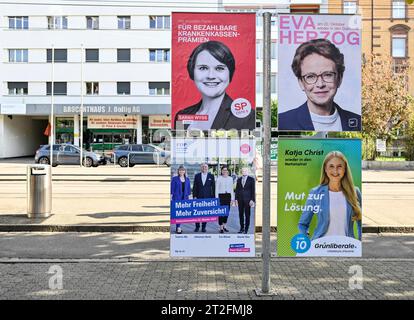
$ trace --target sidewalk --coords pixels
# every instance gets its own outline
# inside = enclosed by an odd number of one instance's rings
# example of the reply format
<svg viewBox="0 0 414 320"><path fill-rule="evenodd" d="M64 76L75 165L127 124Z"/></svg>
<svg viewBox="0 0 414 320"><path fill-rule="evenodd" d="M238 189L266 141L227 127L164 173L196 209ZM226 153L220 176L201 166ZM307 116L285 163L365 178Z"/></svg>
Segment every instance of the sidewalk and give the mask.
<svg viewBox="0 0 414 320"><path fill-rule="evenodd" d="M363 258L272 258L270 271L271 289L275 295L257 298L253 290L261 287L262 262L259 258L245 259L169 259L168 254L168 235L164 233L158 234L87 234L55 233L51 234L21 233L0 234L1 255L0 260L0 299L169 299L185 300L192 299L219 300L240 299L244 300L257 299L264 300L329 299L414 299L414 250L412 243L414 235L366 235L363 240ZM62 290L51 290L49 284L57 269L62 271ZM361 276L358 288L352 287L355 270L360 270ZM276 245L273 238L272 249Z"/></svg>
<svg viewBox="0 0 414 320"><path fill-rule="evenodd" d="M55 260L63 261L78 260L99 261L103 259L131 262L154 260L161 261L188 261L192 259L180 258L170 258L169 254L170 242L170 233L160 232L114 233L105 233L37 232L0 233L0 262L29 262ZM371 259L414 259L414 233L406 234L363 234L362 258ZM260 259L262 233L256 233L256 259ZM270 248L272 256L276 259L277 255L276 248L276 234L272 233ZM252 259L220 258L220 260L232 261L237 260L245 261ZM309 258L295 258L293 260L305 260ZM212 260L204 258L198 258L198 260Z"/></svg>

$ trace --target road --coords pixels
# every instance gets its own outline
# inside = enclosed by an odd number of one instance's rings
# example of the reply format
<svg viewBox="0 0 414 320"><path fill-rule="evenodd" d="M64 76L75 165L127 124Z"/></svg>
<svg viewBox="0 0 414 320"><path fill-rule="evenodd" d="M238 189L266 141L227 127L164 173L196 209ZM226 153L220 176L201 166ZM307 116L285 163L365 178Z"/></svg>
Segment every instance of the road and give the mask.
<svg viewBox="0 0 414 320"><path fill-rule="evenodd" d="M71 181L53 181L53 216L41 222L47 224L59 224L63 225L74 224L117 224L121 225L132 224L138 224L152 226L167 226L169 222L169 182L164 178L157 178L164 181L147 181L153 178L148 178L142 181L136 180L132 176L128 179L108 176L99 177L98 181L76 180L80 177L69 175L64 178ZM363 224L369 226L379 225L384 226L414 226L414 183L401 183L389 182L387 183L364 183L362 188L363 192ZM30 222L25 216L26 208L26 184L24 180L16 181L5 181L0 179L0 224L26 224ZM272 182L271 217L272 225L276 226L276 212L277 182ZM257 186L257 212L261 212L262 202L262 188L260 182ZM256 225L261 226L261 214L256 214ZM141 176L136 179L145 179Z"/></svg>

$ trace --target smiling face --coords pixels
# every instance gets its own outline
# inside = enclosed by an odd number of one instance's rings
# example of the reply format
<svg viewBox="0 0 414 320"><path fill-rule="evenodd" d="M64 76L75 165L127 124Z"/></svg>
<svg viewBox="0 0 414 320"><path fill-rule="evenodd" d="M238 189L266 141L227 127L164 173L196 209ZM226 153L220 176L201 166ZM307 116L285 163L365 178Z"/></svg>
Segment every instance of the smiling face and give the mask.
<svg viewBox="0 0 414 320"><path fill-rule="evenodd" d="M186 170L182 168L180 168L178 172L180 174L178 175L184 177L186 173Z"/></svg>
<svg viewBox="0 0 414 320"><path fill-rule="evenodd" d="M301 64L301 74L302 78L298 80L301 88L307 96L308 100L308 105L313 113L315 109L320 108L326 109L330 111L334 97L341 82L337 75L334 77L333 82L325 82L320 75L315 84L310 84L306 83L303 77L310 74L319 75L326 73L334 72L338 75L334 61L326 58L318 54L314 53L304 58Z"/></svg>
<svg viewBox="0 0 414 320"><path fill-rule="evenodd" d="M222 176L227 177L229 174L229 172L227 168L224 168L221 170Z"/></svg>
<svg viewBox="0 0 414 320"><path fill-rule="evenodd" d="M346 167L345 163L342 159L335 157L334 157L326 163L325 168L325 172L331 182L340 182L344 176L345 174Z"/></svg>
<svg viewBox="0 0 414 320"><path fill-rule="evenodd" d="M242 176L247 176L248 174L248 168L242 168Z"/></svg>
<svg viewBox="0 0 414 320"><path fill-rule="evenodd" d="M201 172L204 173L204 174L208 172L208 165L206 164L202 164L201 167Z"/></svg>
<svg viewBox="0 0 414 320"><path fill-rule="evenodd" d="M204 97L215 98L220 96L224 94L226 89L229 84L230 80L230 75L229 70L227 66L216 59L206 50L204 50L197 55L194 71L194 81L196 86L204 98Z"/></svg>

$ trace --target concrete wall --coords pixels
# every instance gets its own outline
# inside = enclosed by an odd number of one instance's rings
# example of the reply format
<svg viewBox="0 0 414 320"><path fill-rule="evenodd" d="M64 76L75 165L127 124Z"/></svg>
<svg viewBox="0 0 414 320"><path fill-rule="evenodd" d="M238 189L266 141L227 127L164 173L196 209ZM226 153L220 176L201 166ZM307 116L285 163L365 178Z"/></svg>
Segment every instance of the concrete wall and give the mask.
<svg viewBox="0 0 414 320"><path fill-rule="evenodd" d="M43 134L47 124L47 121L43 120L34 120L30 117L13 115L11 120L8 116L0 116L0 158L4 158L26 156L34 155L39 145L47 143L47 139Z"/></svg>

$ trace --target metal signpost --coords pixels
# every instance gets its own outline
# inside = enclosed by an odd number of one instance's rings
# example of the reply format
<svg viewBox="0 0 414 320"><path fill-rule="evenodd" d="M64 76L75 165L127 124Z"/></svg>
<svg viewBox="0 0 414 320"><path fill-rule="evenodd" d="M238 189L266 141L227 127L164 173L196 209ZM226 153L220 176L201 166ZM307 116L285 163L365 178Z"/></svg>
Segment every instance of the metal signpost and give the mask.
<svg viewBox="0 0 414 320"><path fill-rule="evenodd" d="M273 294L270 289L270 209L271 195L270 191L271 165L270 155L271 135L271 97L270 92L271 86L270 82L271 78L271 13L266 11L263 15L264 42L263 67L264 82L263 105L263 177L262 182L263 180L262 219L262 289L256 289L256 295L271 295Z"/></svg>
<svg viewBox="0 0 414 320"><path fill-rule="evenodd" d="M54 120L54 45L52 45L51 60L51 105L50 126L50 160L49 162L52 167L53 161L53 147L55 138L54 133L55 135L54 125L55 127Z"/></svg>
<svg viewBox="0 0 414 320"><path fill-rule="evenodd" d="M83 43L81 46L81 69L80 67L81 75L81 87L80 116L80 165L82 168L83 164L83 99L84 93L83 74L83 54L84 56Z"/></svg>

